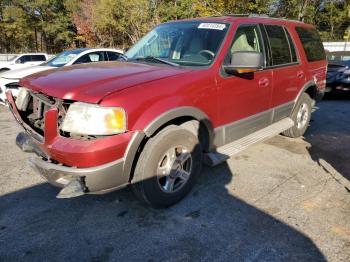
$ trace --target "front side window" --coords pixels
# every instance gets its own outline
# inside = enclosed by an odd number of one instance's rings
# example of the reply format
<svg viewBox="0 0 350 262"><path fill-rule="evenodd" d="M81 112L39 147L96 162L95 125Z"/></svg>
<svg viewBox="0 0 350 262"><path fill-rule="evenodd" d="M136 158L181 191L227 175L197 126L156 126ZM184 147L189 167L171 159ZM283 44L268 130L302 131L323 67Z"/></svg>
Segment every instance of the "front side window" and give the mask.
<svg viewBox="0 0 350 262"><path fill-rule="evenodd" d="M293 62L292 56L288 39L287 38L284 28L282 26L272 25L266 25L265 27L266 31L269 41L271 50L272 60L272 65L275 66L287 64Z"/></svg>
<svg viewBox="0 0 350 262"><path fill-rule="evenodd" d="M258 27L258 25L254 25L249 24L245 25L240 25L237 29L233 39L232 42L229 52L226 57L225 60L225 64L229 64L231 61L232 54L236 52L247 51L259 52L263 53L263 49L261 36L260 31Z"/></svg>
<svg viewBox="0 0 350 262"><path fill-rule="evenodd" d="M93 52L84 55L75 61L74 64L80 64L85 63L98 62L105 61L105 57L104 52Z"/></svg>
<svg viewBox="0 0 350 262"><path fill-rule="evenodd" d="M296 27L296 31L302 43L307 59L309 62L318 61L326 59L326 57L323 45L321 40L316 30L312 28Z"/></svg>
<svg viewBox="0 0 350 262"><path fill-rule="evenodd" d="M132 47L128 51L125 55L129 60L156 63L164 61L174 65L193 66L208 66L213 62L219 50L225 36L228 30L229 25L225 23L198 22L192 21L190 22L180 22L168 23L160 25L151 31Z"/></svg>
<svg viewBox="0 0 350 262"><path fill-rule="evenodd" d="M22 56L16 60L16 63L22 64L28 62L32 61L31 60L30 56L28 55L24 55Z"/></svg>

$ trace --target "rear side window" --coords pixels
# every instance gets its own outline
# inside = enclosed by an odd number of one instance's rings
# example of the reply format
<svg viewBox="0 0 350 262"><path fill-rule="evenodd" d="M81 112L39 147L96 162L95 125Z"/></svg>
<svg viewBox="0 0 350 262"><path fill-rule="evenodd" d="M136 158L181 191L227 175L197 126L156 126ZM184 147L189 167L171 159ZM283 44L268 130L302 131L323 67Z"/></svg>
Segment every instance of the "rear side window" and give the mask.
<svg viewBox="0 0 350 262"><path fill-rule="evenodd" d="M284 29L282 26L272 25L267 25L265 26L270 45L271 49L272 61L272 65L275 66L279 65L288 64L292 62L292 56L288 40ZM295 54L295 49L294 52Z"/></svg>
<svg viewBox="0 0 350 262"><path fill-rule="evenodd" d="M32 55L31 58L31 60L35 62L40 61L46 61L46 57L43 55Z"/></svg>
<svg viewBox="0 0 350 262"><path fill-rule="evenodd" d="M324 60L326 57L323 45L319 36L316 30L314 29L307 28L301 27L296 27L296 31L301 41L308 61L311 62L315 61Z"/></svg>
<svg viewBox="0 0 350 262"><path fill-rule="evenodd" d="M119 54L115 52L107 51L109 61L114 61L118 60L119 56L120 56Z"/></svg>
<svg viewBox="0 0 350 262"><path fill-rule="evenodd" d="M288 40L290 49L291 57L293 63L298 62L298 58L297 58L295 46L293 41L288 31L286 30L285 30Z"/></svg>

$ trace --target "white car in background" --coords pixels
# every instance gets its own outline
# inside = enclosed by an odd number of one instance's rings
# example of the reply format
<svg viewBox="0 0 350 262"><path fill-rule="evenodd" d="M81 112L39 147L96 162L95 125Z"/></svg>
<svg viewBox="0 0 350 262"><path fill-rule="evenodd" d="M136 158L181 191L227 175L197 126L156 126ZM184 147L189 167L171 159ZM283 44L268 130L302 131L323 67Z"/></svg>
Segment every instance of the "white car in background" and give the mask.
<svg viewBox="0 0 350 262"><path fill-rule="evenodd" d="M0 61L0 73L4 72L5 71L19 69L38 65L48 60L48 55L45 53L22 53L24 54L17 55L11 58L10 60L6 61Z"/></svg>
<svg viewBox="0 0 350 262"><path fill-rule="evenodd" d="M113 61L118 60L123 53L123 51L115 49L99 48L83 48L79 49L76 49L64 51L45 63L27 68L8 71L0 74L0 103L4 104L6 99L6 90L11 90L14 97L16 97L19 91L19 80L22 78L35 73L59 67L68 66L76 64L81 64L86 63L108 61Z"/></svg>

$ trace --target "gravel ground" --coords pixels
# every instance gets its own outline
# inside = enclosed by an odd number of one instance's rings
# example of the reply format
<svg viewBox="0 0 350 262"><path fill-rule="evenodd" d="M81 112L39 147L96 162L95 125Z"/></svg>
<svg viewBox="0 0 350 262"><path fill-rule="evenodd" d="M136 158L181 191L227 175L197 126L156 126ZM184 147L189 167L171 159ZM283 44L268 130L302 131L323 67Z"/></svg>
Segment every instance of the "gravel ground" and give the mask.
<svg viewBox="0 0 350 262"><path fill-rule="evenodd" d="M28 167L26 160L28 156L14 145L15 134L20 130L4 106L0 110L0 261L81 261L272 261L350 261L350 100L326 100L319 104L319 109L314 113L311 126L304 138L294 140L279 136L252 147L217 168L204 167L201 179L190 195L180 203L166 210L153 210L140 203L128 188L102 196L84 196L79 198L62 200L54 199L59 190L50 186Z"/></svg>

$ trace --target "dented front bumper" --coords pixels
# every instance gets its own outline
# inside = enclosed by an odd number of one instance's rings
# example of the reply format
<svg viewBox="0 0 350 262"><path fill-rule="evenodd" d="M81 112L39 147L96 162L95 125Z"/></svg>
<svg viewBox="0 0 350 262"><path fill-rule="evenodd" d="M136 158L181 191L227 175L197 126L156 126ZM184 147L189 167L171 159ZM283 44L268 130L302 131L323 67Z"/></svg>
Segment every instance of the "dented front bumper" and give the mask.
<svg viewBox="0 0 350 262"><path fill-rule="evenodd" d="M38 156L31 157L29 161L31 166L36 170L51 184L60 187L65 187L73 181L79 181L82 185L83 193L105 193L124 186L128 184L129 176L123 175L124 159L124 153L132 136L132 132L93 140L82 140L64 137L58 135L57 112L57 108L52 108L45 113L45 122L44 137L37 133L22 119L20 114L17 109L15 102L10 92L7 92L7 96L9 107L17 121L26 130L17 136L16 143L24 152L34 153Z"/></svg>
<svg viewBox="0 0 350 262"><path fill-rule="evenodd" d="M104 193L124 186L128 184L127 181L123 181L121 175L117 175L122 173L124 160L121 159L99 166L87 168L76 168L64 166L48 162L43 160L38 157L31 157L29 160L31 167L38 171L41 176L42 176L51 184L58 187L64 187L73 181L78 181L83 184L84 193Z"/></svg>

